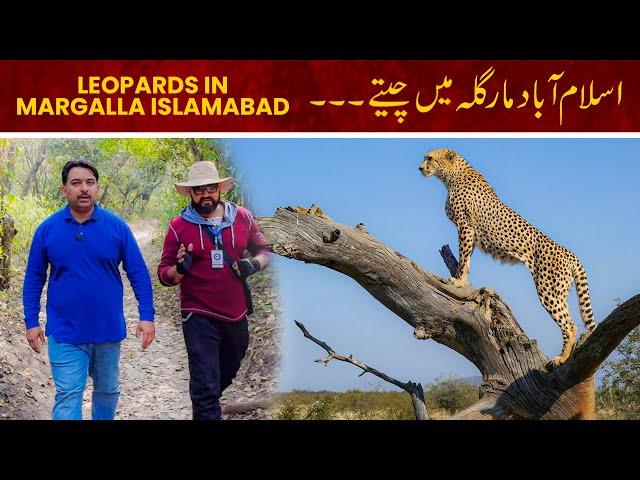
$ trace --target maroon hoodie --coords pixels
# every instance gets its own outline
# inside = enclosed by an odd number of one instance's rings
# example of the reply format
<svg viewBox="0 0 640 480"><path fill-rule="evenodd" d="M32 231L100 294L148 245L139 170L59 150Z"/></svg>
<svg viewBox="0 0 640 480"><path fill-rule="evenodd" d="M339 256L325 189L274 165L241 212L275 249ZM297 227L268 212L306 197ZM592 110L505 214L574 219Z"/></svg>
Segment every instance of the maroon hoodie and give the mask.
<svg viewBox="0 0 640 480"><path fill-rule="evenodd" d="M214 245L204 226L197 225L179 217L171 220L164 242L162 257L157 271L160 282L166 286L174 286L167 274L168 270L177 263L177 253L181 243L187 246L193 243L193 260L191 269L180 282L181 311L198 313L229 322L241 321L247 313L247 305L242 281L225 261L223 268L211 268L211 251ZM222 241L224 249L234 262L241 259L246 250L254 257L261 253L269 255L266 245L267 243L251 214L246 208L238 206L235 219L231 227L222 229Z"/></svg>

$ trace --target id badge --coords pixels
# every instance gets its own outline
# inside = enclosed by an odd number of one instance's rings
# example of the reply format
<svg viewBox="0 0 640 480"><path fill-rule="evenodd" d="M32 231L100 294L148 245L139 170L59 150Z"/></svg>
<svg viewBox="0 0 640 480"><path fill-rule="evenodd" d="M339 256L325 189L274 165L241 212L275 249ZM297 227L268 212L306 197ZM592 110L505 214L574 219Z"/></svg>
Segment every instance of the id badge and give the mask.
<svg viewBox="0 0 640 480"><path fill-rule="evenodd" d="M211 250L211 264L212 268L223 268L224 264L223 251L221 250Z"/></svg>

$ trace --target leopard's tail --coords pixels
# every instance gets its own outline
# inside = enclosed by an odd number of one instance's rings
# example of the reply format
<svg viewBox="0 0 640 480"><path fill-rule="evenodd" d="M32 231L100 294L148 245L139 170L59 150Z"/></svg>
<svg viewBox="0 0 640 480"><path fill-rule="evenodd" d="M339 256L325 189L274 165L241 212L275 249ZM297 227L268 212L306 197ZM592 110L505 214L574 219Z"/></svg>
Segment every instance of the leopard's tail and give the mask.
<svg viewBox="0 0 640 480"><path fill-rule="evenodd" d="M576 289L578 297L581 317L587 329L592 331L596 328L596 324L594 320L590 297L588 282L586 272L580 261L576 257L576 264L574 268L574 277Z"/></svg>

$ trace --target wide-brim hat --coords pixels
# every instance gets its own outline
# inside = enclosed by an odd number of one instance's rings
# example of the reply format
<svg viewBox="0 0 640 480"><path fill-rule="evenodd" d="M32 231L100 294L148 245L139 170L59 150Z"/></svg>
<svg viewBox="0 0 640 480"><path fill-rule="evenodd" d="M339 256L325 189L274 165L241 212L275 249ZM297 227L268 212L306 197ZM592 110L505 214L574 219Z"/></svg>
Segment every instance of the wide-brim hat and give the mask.
<svg viewBox="0 0 640 480"><path fill-rule="evenodd" d="M228 177L220 178L216 167L214 163L210 161L195 162L190 168L188 175L188 180L185 182L176 183L175 187L178 192L183 195L190 195L190 190L192 187L201 186L212 184L219 184L219 190L223 193L227 192L233 187L234 179L233 177Z"/></svg>

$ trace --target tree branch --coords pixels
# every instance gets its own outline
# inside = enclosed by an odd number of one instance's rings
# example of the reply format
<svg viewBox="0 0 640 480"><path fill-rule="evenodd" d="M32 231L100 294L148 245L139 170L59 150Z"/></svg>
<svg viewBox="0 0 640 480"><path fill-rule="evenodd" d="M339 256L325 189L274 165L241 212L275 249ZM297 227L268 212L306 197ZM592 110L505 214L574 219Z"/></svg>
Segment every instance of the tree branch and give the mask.
<svg viewBox="0 0 640 480"><path fill-rule="evenodd" d="M628 300L614 310L606 319L602 321L586 340L575 350L565 363L556 370L556 374L565 381L572 384L580 382L593 375L604 361L628 334L631 330L640 324L640 294Z"/></svg>
<svg viewBox="0 0 640 480"><path fill-rule="evenodd" d="M452 252L448 244L446 244L441 247L440 252L442 258L450 273L452 277L456 277L459 269L459 263L458 261Z"/></svg>
<svg viewBox="0 0 640 480"><path fill-rule="evenodd" d="M512 418L529 419L594 418L595 410L593 373L633 327L640 323L640 296L634 297L613 311L584 342L577 347L566 363L548 372L545 368L549 358L537 347L537 341L528 339L508 306L497 293L488 288L458 288L378 241L363 228L355 228L336 222L314 205L310 209L299 207L278 208L275 215L257 220L274 253L301 261L322 265L351 277L380 302L414 328L414 336L419 339L432 339L462 354L479 369L483 377L481 386L482 402L470 409L468 418ZM443 248L441 253L451 273L458 268L450 259L455 259L449 249Z"/></svg>
<svg viewBox="0 0 640 480"><path fill-rule="evenodd" d="M39 169L43 163L46 158L48 139L42 139L40 142L38 155L26 178L24 185L23 184L22 196L26 196L28 194L36 180L36 176Z"/></svg>
<svg viewBox="0 0 640 480"><path fill-rule="evenodd" d="M272 406L273 402L270 397L264 397L244 402L240 402L225 404L221 404L221 412L226 415L238 413L243 413L253 411L259 409L268 409Z"/></svg>
<svg viewBox="0 0 640 480"><path fill-rule="evenodd" d="M195 139L194 138L190 138L189 140L188 138L188 144L196 162L200 162L204 160L202 153Z"/></svg>
<svg viewBox="0 0 640 480"><path fill-rule="evenodd" d="M315 205L309 209L298 207L279 208L274 216L259 218L258 222L274 253L309 263L323 265L353 278L380 302L413 327L417 338L425 339L430 338L459 352L477 366L483 375L495 376L495 369L512 371L510 377L525 374L521 369L544 365L549 360L534 347L527 363L520 365L513 359L504 358L509 365L499 366L497 361L486 361L499 349L503 349L509 342L532 345L506 305L497 294L489 289L458 288L383 244L364 231L334 221Z"/></svg>
<svg viewBox="0 0 640 480"><path fill-rule="evenodd" d="M376 369L369 366L364 363L354 359L352 355L346 356L338 354L324 342L312 336L301 322L295 321L295 323L301 330L304 336L323 348L329 355L323 359L315 360L326 365L333 359L352 364L363 370L360 376L366 373L370 373L387 382L393 384L407 392L411 397L416 417L419 420L428 420L428 415L424 398L424 392L420 383L406 382L402 382L381 372Z"/></svg>

